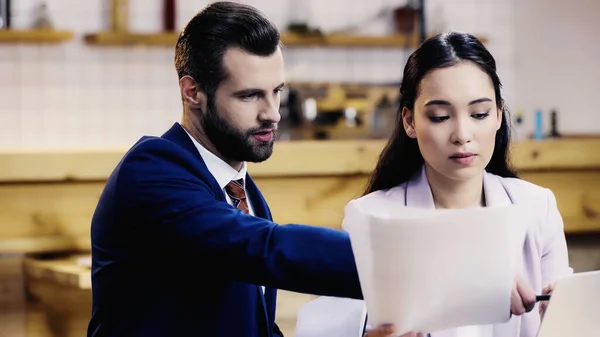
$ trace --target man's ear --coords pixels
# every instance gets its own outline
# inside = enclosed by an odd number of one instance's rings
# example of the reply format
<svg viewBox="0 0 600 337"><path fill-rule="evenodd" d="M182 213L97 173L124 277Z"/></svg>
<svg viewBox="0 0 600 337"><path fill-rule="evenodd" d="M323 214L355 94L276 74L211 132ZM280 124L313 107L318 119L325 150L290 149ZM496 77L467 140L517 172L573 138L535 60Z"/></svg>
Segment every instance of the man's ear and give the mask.
<svg viewBox="0 0 600 337"><path fill-rule="evenodd" d="M187 76L182 77L179 82L181 95L183 100L190 108L195 110L206 111L207 98L205 93L199 88L195 80L191 76L185 75Z"/></svg>
<svg viewBox="0 0 600 337"><path fill-rule="evenodd" d="M405 106L402 110L402 120L405 131L409 138L416 138L416 134L414 126L414 116L413 112L406 107Z"/></svg>

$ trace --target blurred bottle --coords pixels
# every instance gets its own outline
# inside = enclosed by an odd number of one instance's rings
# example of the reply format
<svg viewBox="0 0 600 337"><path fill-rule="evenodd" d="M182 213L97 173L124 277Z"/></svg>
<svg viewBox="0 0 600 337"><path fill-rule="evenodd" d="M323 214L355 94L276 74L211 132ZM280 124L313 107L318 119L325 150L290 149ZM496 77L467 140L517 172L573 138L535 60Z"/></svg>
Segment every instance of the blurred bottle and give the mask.
<svg viewBox="0 0 600 337"><path fill-rule="evenodd" d="M549 132L548 137L553 138L557 138L561 137L560 133L558 131L558 123L557 118L558 118L556 109L552 109L551 112L551 128Z"/></svg>
<svg viewBox="0 0 600 337"><path fill-rule="evenodd" d="M49 10L47 5L45 2L39 4L36 10L36 16L35 21L33 27L35 29L47 30L53 28L53 25L52 21L50 17Z"/></svg>
<svg viewBox="0 0 600 337"><path fill-rule="evenodd" d="M310 9L308 4L306 0L292 0L288 2L288 11L289 15L288 24L294 26L308 26L309 24L310 13Z"/></svg>
<svg viewBox="0 0 600 337"><path fill-rule="evenodd" d="M543 114L542 112L539 108L535 113L535 123L534 127L533 139L538 140L540 140L544 138L543 125Z"/></svg>
<svg viewBox="0 0 600 337"><path fill-rule="evenodd" d="M10 7L11 0L0 0L0 30L3 29L9 29L10 27L11 5Z"/></svg>
<svg viewBox="0 0 600 337"><path fill-rule="evenodd" d="M175 32L176 12L176 0L163 0L163 31L168 32Z"/></svg>

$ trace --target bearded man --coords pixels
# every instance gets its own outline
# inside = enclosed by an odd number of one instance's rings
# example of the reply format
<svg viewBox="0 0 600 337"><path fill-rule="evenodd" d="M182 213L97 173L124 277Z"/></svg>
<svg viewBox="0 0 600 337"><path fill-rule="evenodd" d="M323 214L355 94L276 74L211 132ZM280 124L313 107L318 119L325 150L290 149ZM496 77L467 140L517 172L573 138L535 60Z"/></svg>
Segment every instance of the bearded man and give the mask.
<svg viewBox="0 0 600 337"><path fill-rule="evenodd" d="M217 336L256 337L283 336L275 323L276 289L336 297L363 298L348 234L342 231L314 226L293 224L279 225L273 222L267 203L247 172L246 162L262 162L271 157L279 120L280 92L285 83L284 68L279 32L256 8L233 2L218 2L207 6L190 21L180 35L175 50L175 61L183 107L183 118L160 137L144 136L126 153L109 178L97 206L91 223L93 311L88 330L89 337Z"/></svg>

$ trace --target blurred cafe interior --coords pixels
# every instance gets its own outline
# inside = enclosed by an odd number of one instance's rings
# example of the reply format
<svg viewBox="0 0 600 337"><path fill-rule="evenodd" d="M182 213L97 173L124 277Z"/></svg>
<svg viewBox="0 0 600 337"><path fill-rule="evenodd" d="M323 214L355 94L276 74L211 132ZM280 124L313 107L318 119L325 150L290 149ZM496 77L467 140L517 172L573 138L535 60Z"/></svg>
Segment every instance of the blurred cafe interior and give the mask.
<svg viewBox="0 0 600 337"><path fill-rule="evenodd" d="M512 160L522 178L553 190L564 221L572 267L578 272L600 269L600 114L596 113L600 74L598 35L600 31L600 2L596 0L503 0L242 0L264 12L280 29L284 52L287 86L282 94L280 130L272 158L260 164L249 164L249 171L263 193L278 223L302 223L339 228L345 204L362 193L368 176L396 122L398 90L406 60L424 38L448 30L466 31L480 38L496 59L504 96L510 110L513 134ZM143 135L160 135L181 118L181 99L173 61L175 40L186 22L210 1L203 0L0 0L0 337L84 337L91 313L90 249L90 220L106 179L127 149ZM286 336L293 336L297 309L313 296L280 290L278 297L277 321Z"/></svg>

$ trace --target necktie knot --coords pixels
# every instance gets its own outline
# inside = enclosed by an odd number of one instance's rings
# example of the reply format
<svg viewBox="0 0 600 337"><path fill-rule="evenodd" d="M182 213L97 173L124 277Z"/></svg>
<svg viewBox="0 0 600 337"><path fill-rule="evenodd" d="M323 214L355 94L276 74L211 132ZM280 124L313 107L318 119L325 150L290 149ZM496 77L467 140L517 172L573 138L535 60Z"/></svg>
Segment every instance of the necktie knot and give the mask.
<svg viewBox="0 0 600 337"><path fill-rule="evenodd" d="M232 200L236 208L243 211L243 212L248 214L249 212L247 201L242 179L237 180L233 180L228 183L225 188L227 193Z"/></svg>

